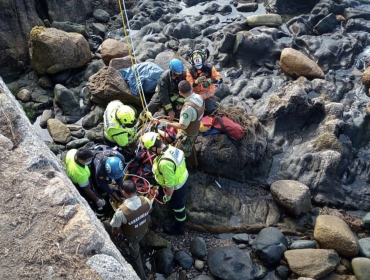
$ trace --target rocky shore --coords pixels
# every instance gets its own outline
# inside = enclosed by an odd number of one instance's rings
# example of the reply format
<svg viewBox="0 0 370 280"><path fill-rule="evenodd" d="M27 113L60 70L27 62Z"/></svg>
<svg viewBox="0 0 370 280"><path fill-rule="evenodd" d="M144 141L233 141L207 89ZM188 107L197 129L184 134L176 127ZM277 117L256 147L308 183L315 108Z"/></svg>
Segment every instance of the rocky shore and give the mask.
<svg viewBox="0 0 370 280"><path fill-rule="evenodd" d="M91 143L102 143L102 119L106 104L115 98L141 109L139 97L133 94L127 81L123 80L118 70L131 66L130 48L134 49L137 63L151 61L165 69L172 58L182 59L187 66L186 53L197 48L208 48L212 54L209 59L223 75L225 81L216 91L224 109L239 108L247 123L245 136L240 143L233 143L223 134L199 136L196 145L200 169L190 175L191 188L187 198L187 234L183 239L169 238L159 228L168 219L164 206L156 205L153 214L152 239L148 238L143 246L147 249L152 263L150 277L174 279L292 279L361 280L368 279L370 263L369 242L370 183L369 149L370 107L369 103L370 69L370 6L367 2L350 0L274 1L150 1L126 2L126 12L122 18L129 20L130 46L126 38L117 2L84 0L65 3L65 9L53 4L33 6L27 1L13 9L8 4L1 4L0 18L7 28L0 30L3 39L0 49L4 53L0 75L4 78L1 100L10 100L9 89L29 119L43 129L47 129L51 140L45 143L54 154L60 156L64 151ZM3 101L2 130L4 178L20 179L26 184L46 188L54 178L48 170L39 182L29 174L37 165L19 166L13 157L20 148L25 158L42 160L44 151L56 161L44 144L33 135L31 143L27 138L33 133L23 134L15 120L25 117L18 111L12 112L13 103ZM16 201L23 188L10 191L11 181L4 180L2 213L9 211L9 197ZM33 270L37 278L45 277L44 258L32 255L22 261L35 260ZM77 256L85 254L95 256L97 248L84 248L77 244L74 248ZM9 235L22 228L15 218L6 220ZM54 277L69 279L75 270L69 270L66 276L51 263ZM86 204L80 197L67 204L73 208ZM52 163L53 173L65 174L58 163ZM64 220L68 225L77 215L75 210ZM10 244L2 259L10 264ZM102 227L91 217L93 231ZM105 232L98 243L109 244ZM30 188L29 198L42 191ZM18 173L9 173L12 165L17 166ZM39 205L32 210L39 213L43 208ZM122 264L122 258L108 253ZM66 240L75 235L66 231ZM34 224L30 218L27 230ZM18 14L24 15L15 23ZM89 279L85 274L78 279ZM26 151L25 145L34 147ZM37 195L40 204L45 202ZM43 253L47 247L39 247Z"/></svg>

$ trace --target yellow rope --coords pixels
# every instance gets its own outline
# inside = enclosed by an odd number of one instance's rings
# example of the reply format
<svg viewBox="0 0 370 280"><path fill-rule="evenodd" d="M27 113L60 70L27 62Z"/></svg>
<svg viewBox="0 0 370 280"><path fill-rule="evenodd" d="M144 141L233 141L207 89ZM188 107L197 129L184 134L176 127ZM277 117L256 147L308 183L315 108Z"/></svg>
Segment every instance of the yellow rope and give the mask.
<svg viewBox="0 0 370 280"><path fill-rule="evenodd" d="M142 87L140 82L139 81L135 68L135 64L133 55L132 54L131 47L128 34L127 35L127 31L122 7L121 2L120 0L117 0L119 4L120 11L123 27L124 32L127 46L128 46L128 49L131 62L133 69L134 74L136 83L139 93L139 95L142 107L143 107L143 111L145 112L145 116L148 118L150 118L150 116L151 115L147 114L147 105L144 94L142 91ZM124 3L124 0L121 1Z"/></svg>

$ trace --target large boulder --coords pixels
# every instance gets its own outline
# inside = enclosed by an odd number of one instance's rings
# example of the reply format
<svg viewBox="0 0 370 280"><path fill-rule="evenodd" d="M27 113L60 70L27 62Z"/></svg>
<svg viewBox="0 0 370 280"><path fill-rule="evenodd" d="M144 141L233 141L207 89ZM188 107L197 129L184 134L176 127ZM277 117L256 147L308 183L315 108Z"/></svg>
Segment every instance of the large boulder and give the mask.
<svg viewBox="0 0 370 280"><path fill-rule="evenodd" d="M265 154L267 149L266 132L256 116L251 115L247 115L245 111L239 108L239 113L244 116L247 122L244 128L247 131L242 139L236 143L232 142L225 134L217 134L197 137L196 146L198 153L199 164L203 170L210 173L220 175L232 179L236 179L243 182L256 181L265 176L268 170L263 167Z"/></svg>
<svg viewBox="0 0 370 280"><path fill-rule="evenodd" d="M283 71L288 75L293 77L297 77L302 76L309 78L319 78L323 79L325 75L321 68L312 60L300 52L291 48L286 48L281 52L280 62L280 66Z"/></svg>
<svg viewBox="0 0 370 280"><path fill-rule="evenodd" d="M348 258L357 256L359 252L359 246L358 241L356 237L349 227L343 220L338 217L329 215L321 215L317 217L314 229L314 239L320 244L320 248L327 249L333 249L340 255Z"/></svg>
<svg viewBox="0 0 370 280"><path fill-rule="evenodd" d="M29 46L31 61L31 65L34 70L40 74L54 74L61 71L73 68L78 68L84 66L92 57L88 43L82 35L75 33L69 33L53 28L34 27L31 31Z"/></svg>
<svg viewBox="0 0 370 280"><path fill-rule="evenodd" d="M96 103L105 105L114 100L119 100L125 103L129 103L140 104L140 100L139 96L133 95L128 84L123 80L117 69L107 66L102 68L95 74L90 77L87 87L91 93L91 100Z"/></svg>
<svg viewBox="0 0 370 280"><path fill-rule="evenodd" d="M20 76L18 75L25 70L30 61L28 50L28 42L30 34L30 30L35 26L41 23L36 10L34 1L21 1L17 2L13 1L1 1L0 8L0 51L1 55L0 66L0 75L4 80L6 82L11 82Z"/></svg>

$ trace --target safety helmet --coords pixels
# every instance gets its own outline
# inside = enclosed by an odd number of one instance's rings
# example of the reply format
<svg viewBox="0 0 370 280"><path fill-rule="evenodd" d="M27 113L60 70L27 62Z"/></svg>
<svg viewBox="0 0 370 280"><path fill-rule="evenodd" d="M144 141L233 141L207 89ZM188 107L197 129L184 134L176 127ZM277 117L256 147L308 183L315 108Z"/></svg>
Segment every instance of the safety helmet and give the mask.
<svg viewBox="0 0 370 280"><path fill-rule="evenodd" d="M184 71L184 66L182 62L178 59L172 59L169 64L169 68L173 73L180 74Z"/></svg>
<svg viewBox="0 0 370 280"><path fill-rule="evenodd" d="M122 160L120 158L116 156L111 156L113 157L108 157L105 164L105 169L107 174L110 179L119 179L123 177L123 175L124 169Z"/></svg>
<svg viewBox="0 0 370 280"><path fill-rule="evenodd" d="M191 52L189 56L191 64L195 66L197 69L201 69L208 56L208 50L196 50L192 52Z"/></svg>
<svg viewBox="0 0 370 280"><path fill-rule="evenodd" d="M116 117L120 122L123 125L129 125L134 123L135 119L135 112L130 106L124 105L119 108L118 109L116 113Z"/></svg>
<svg viewBox="0 0 370 280"><path fill-rule="evenodd" d="M152 132L146 132L141 138L141 140L143 144L145 149L148 150L154 146L155 146L156 142L159 137L158 133Z"/></svg>
<svg viewBox="0 0 370 280"><path fill-rule="evenodd" d="M195 67L195 68L200 69L202 68L203 64L203 59L201 55L202 54L197 53L199 54L194 54L192 58L193 63Z"/></svg>

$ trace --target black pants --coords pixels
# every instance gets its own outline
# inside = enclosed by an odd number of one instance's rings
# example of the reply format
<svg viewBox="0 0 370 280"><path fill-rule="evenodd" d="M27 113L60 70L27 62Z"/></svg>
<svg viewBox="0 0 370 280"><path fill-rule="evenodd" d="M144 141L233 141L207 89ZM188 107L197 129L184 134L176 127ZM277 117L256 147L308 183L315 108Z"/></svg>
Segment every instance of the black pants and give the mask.
<svg viewBox="0 0 370 280"><path fill-rule="evenodd" d="M186 219L185 203L186 199L186 195L188 191L188 183L186 182L179 190L175 190L172 195L172 197L169 203L169 204L171 208L175 213L175 215L176 221L180 222L184 222Z"/></svg>

